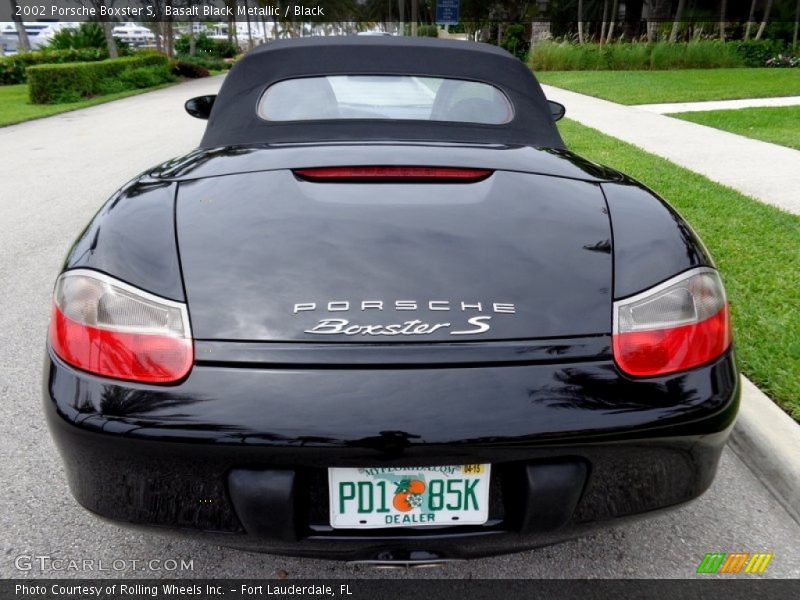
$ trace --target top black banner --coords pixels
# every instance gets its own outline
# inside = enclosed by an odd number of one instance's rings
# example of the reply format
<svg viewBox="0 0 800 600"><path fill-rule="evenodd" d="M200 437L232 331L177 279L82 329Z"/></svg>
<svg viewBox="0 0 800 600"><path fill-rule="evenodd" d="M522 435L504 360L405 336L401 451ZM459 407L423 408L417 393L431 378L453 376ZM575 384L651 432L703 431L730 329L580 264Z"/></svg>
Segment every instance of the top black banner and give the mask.
<svg viewBox="0 0 800 600"><path fill-rule="evenodd" d="M451 24L456 17L460 23L545 22L551 21L574 22L578 20L578 3L559 0L219 0L58 0L47 2L35 0L0 1L0 21L56 21L65 22L98 21L128 22L201 21L211 22L252 20L279 22L384 24L402 22L435 23L439 20ZM601 22L612 6L618 7L617 21L667 22L677 20L691 22L758 22L767 16L770 22L794 22L798 17L797 0L775 0L771 3L746 0L694 0L677 11L677 0L627 0L621 3L610 0L585 0L582 4L581 22Z"/></svg>

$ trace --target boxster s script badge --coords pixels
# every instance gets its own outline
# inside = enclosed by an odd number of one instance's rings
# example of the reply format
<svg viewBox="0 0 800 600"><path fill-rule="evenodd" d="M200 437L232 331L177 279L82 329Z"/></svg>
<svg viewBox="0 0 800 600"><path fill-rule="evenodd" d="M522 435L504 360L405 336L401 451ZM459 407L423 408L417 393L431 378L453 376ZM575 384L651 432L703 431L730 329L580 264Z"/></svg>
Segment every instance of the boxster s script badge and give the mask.
<svg viewBox="0 0 800 600"><path fill-rule="evenodd" d="M484 333L491 329L491 321L494 315L516 314L515 304L496 302L489 303L441 300L433 300L422 302L414 300L397 300L393 302L385 302L381 300L364 300L359 302L343 301L333 301L326 303L307 302L294 304L293 311L294 315L310 312L327 313L326 318L319 319L316 325L309 329L305 329L304 333L318 335L373 336L428 335L440 330L448 329L450 335L474 335ZM330 313L343 313L358 311L367 314L373 311L419 311L442 312L458 315L459 323L454 323L454 318L448 321L430 322L414 319L394 323L378 324L353 323L350 319L333 317Z"/></svg>

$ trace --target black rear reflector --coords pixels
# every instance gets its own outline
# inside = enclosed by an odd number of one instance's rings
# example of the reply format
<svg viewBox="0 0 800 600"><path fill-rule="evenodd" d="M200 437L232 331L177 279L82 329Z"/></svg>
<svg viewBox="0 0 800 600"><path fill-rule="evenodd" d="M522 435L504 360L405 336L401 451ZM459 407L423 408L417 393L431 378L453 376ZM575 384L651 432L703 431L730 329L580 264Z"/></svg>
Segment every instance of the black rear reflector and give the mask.
<svg viewBox="0 0 800 600"><path fill-rule="evenodd" d="M393 166L351 166L349 167L326 167L297 169L293 170L294 174L301 179L314 182L436 182L463 183L480 181L493 173L489 169L447 167Z"/></svg>

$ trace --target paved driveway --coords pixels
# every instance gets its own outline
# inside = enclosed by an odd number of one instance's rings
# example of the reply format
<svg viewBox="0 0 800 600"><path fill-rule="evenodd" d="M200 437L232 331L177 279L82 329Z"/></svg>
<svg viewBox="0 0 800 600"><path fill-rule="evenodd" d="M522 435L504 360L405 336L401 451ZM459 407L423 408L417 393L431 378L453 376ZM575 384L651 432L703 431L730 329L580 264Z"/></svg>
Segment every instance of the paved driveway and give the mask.
<svg viewBox="0 0 800 600"><path fill-rule="evenodd" d="M551 86L543 85L546 96L567 106L567 117L671 161L749 196L792 213L800 214L800 196L796 193L800 186L800 151L790 148L746 137L718 129L666 116L653 111L647 107L627 106Z"/></svg>
<svg viewBox="0 0 800 600"><path fill-rule="evenodd" d="M52 283L69 245L99 206L118 186L152 164L192 149L202 135L203 123L186 116L181 107L187 97L212 92L220 82L218 78L197 81L116 102L0 130L0 219L2 234L0 276L2 287L0 366L0 576L91 576L99 573L41 571L35 561L30 571L17 571L14 560L21 555L49 556L55 559L102 560L108 569L113 560L183 559L193 561L193 571L104 572L99 574L137 576L271 577L284 570L291 577L689 577L704 554L711 551L774 552L765 576L800 577L800 528L731 452L724 453L719 474L711 490L694 503L656 518L629 524L594 536L535 551L450 565L436 570L386 572L322 561L300 560L252 554L122 529L94 518L75 504L68 492L57 453L48 435L40 409L40 380L43 349Z"/></svg>

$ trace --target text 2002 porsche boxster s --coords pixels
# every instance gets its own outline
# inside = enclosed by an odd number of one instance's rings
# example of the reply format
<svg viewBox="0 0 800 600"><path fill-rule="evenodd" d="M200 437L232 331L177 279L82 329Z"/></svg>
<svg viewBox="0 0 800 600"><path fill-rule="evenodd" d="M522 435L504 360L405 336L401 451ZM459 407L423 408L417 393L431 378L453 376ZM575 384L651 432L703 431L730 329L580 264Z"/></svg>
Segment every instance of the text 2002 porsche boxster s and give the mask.
<svg viewBox="0 0 800 600"><path fill-rule="evenodd" d="M465 42L361 37L280 41L252 50L231 69L218 96L191 99L186 110L209 121L199 150L153 169L126 185L107 202L74 245L55 286L44 387L45 410L75 497L88 510L116 521L177 529L218 543L279 553L372 561L424 562L513 551L579 535L597 524L695 499L709 486L737 410L739 393L725 292L711 259L691 229L663 200L627 177L567 152L554 124L554 107L524 64L497 48Z"/></svg>

